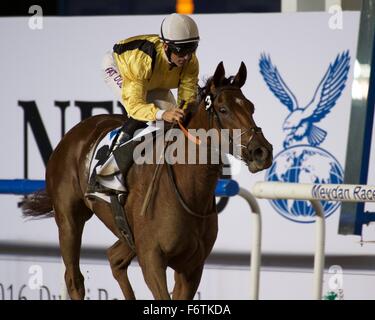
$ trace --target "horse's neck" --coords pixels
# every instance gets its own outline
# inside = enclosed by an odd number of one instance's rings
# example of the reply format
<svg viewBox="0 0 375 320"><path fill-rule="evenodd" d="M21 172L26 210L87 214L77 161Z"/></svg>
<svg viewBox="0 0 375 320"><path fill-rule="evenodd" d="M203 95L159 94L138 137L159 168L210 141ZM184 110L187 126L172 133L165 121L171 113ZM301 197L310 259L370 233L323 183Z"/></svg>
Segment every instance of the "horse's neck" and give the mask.
<svg viewBox="0 0 375 320"><path fill-rule="evenodd" d="M189 129L194 130L203 129L207 131L210 130L213 124L210 120L209 113L207 112L202 104L198 105L198 109L190 121L187 127L188 131ZM197 164L199 159L199 152L207 152L207 164L198 165L196 168L201 171L203 175L207 175L211 176L216 172L221 172L222 166L222 162L219 154L219 163L215 162L216 163L211 163L212 151L210 147L200 149L198 146L196 149L197 153L196 154ZM185 143L191 143L187 139ZM203 142L205 145L206 141ZM188 148L185 149L188 150Z"/></svg>
<svg viewBox="0 0 375 320"><path fill-rule="evenodd" d="M190 187L183 193L188 194L192 194L195 202L207 207L203 208L201 207L202 212L207 212L212 203L206 200L215 195L215 188L222 171L221 159L219 159L219 164L215 164L211 163L211 149L206 147L201 147L195 144L195 158L196 164L188 164L181 167L181 175L184 176L185 184L182 188ZM199 108L193 116L186 129L192 129L194 130L203 129L207 131L210 129L210 121L208 113L205 110L203 105L200 105ZM192 148L192 142L185 138L185 156L190 157L189 153L191 149L189 151L189 144ZM206 164L199 164L200 156L202 152L207 153L204 158L208 159ZM204 145L207 143L204 140Z"/></svg>
<svg viewBox="0 0 375 320"><path fill-rule="evenodd" d="M192 117L187 128L188 129L202 129L209 130L210 123L209 115L207 111L204 108L203 103L199 104L198 109Z"/></svg>

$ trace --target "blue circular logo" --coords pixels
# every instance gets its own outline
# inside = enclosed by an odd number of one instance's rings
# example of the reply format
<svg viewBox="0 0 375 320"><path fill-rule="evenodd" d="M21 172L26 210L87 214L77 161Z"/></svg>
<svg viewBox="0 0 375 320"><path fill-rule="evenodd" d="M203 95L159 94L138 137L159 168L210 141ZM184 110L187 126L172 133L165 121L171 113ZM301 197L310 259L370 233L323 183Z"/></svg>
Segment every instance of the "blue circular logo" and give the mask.
<svg viewBox="0 0 375 320"><path fill-rule="evenodd" d="M326 151L320 148L307 145L299 145L284 150L275 156L272 166L267 170L265 179L268 181L279 182L307 183L320 184L341 184L343 181L343 169L335 157ZM315 212L309 201L292 200L270 200L271 204L276 211L284 217L290 220L301 223L310 223L315 222ZM326 217L330 216L339 206L341 202L325 201L321 201Z"/></svg>

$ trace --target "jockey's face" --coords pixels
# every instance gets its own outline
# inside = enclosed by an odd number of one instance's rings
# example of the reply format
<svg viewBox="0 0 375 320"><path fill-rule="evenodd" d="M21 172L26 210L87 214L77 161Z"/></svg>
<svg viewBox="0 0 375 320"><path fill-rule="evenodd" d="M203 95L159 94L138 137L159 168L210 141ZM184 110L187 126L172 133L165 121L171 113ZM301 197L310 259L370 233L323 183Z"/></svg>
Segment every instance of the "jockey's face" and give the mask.
<svg viewBox="0 0 375 320"><path fill-rule="evenodd" d="M177 67L181 67L191 59L192 55L192 53L188 53L184 55L178 55L174 53L172 53L171 56L171 61L177 65Z"/></svg>
<svg viewBox="0 0 375 320"><path fill-rule="evenodd" d="M181 67L185 65L191 58L192 57L192 53L177 54L173 52L172 51L170 59L172 63L174 63L177 67ZM166 51L168 48L168 46L166 44L164 48Z"/></svg>

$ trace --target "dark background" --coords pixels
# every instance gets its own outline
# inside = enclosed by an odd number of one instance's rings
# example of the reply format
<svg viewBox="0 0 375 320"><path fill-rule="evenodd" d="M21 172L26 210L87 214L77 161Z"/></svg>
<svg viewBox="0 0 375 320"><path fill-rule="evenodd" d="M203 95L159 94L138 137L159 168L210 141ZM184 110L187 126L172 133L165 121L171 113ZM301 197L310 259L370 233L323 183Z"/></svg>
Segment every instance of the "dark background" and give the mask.
<svg viewBox="0 0 375 320"><path fill-rule="evenodd" d="M133 15L156 14L168 14L176 11L176 0L56 0L42 1L15 0L11 1L0 1L0 16L29 16L28 10L31 5L40 5L43 10L43 15L53 16L100 15ZM280 12L281 8L281 0L194 0L194 13L224 13L247 12Z"/></svg>

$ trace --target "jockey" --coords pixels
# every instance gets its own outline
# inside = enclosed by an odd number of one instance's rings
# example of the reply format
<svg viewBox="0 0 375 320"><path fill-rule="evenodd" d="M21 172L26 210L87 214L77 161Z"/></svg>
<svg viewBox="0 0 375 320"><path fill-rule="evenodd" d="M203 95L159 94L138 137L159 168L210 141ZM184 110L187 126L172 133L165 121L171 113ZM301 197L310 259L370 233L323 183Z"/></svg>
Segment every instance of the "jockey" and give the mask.
<svg viewBox="0 0 375 320"><path fill-rule="evenodd" d="M111 152L132 138L135 130L146 127L146 122L160 120L168 122L181 121L184 115L184 111L175 107L185 100L185 106L196 99L198 83L199 64L195 53L199 42L199 32L196 24L190 16L173 13L165 18L161 24L160 35L141 35L122 40L115 44L112 52L108 52L104 57L102 66L105 82L115 93L125 108L128 115L128 118L123 125ZM126 172L133 161L132 149L126 156L121 156L121 161L126 163L119 164L116 158L118 167ZM177 103L170 89L178 87L178 96ZM101 164L107 159L102 159Z"/></svg>

